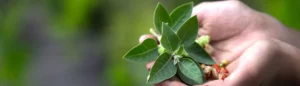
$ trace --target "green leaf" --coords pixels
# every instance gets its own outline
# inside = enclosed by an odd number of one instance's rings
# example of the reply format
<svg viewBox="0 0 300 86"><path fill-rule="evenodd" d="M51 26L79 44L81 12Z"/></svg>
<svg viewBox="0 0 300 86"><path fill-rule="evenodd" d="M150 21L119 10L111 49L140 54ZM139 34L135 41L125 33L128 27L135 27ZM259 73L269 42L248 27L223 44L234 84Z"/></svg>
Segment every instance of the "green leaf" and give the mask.
<svg viewBox="0 0 300 86"><path fill-rule="evenodd" d="M175 32L177 32L180 27L191 17L191 15L193 7L193 2L189 2L191 3L187 3L180 6L174 9L170 14L171 20L172 18L172 23L173 23L172 27Z"/></svg>
<svg viewBox="0 0 300 86"><path fill-rule="evenodd" d="M157 51L157 45L156 41L150 38L145 40L141 43L141 44L133 48L128 52L125 54L123 58L130 61L137 62L147 62L155 60L158 55L159 57L159 53Z"/></svg>
<svg viewBox="0 0 300 86"><path fill-rule="evenodd" d="M195 40L197 36L198 32L198 23L197 18L198 17L194 16L188 20L184 23L182 27L181 26L179 30L178 30L177 34L180 39L182 44L184 44L184 46L188 46L192 44Z"/></svg>
<svg viewBox="0 0 300 86"><path fill-rule="evenodd" d="M185 82L189 84L203 84L205 82L205 78L203 72L199 66L197 65L200 65L196 63L192 60L188 58L181 58L179 64L178 62L178 67L180 71L181 75L179 76L183 77L182 80L183 78Z"/></svg>
<svg viewBox="0 0 300 86"><path fill-rule="evenodd" d="M176 52L176 54L181 55L183 55L184 47L185 46L180 46L180 47Z"/></svg>
<svg viewBox="0 0 300 86"><path fill-rule="evenodd" d="M188 55L185 50L184 47L185 46L180 46L180 47L176 52L177 55L186 56Z"/></svg>
<svg viewBox="0 0 300 86"><path fill-rule="evenodd" d="M175 65L173 65L171 58L172 56L171 55L167 53L164 53L158 57L153 66L151 70L150 71L150 75L148 81L147 79L147 83L157 83L169 78L170 78L176 74L177 69Z"/></svg>
<svg viewBox="0 0 300 86"><path fill-rule="evenodd" d="M180 45L180 40L179 38L168 25L167 26L165 22L163 25L163 32L161 40L161 45L167 50L171 52L174 52Z"/></svg>
<svg viewBox="0 0 300 86"><path fill-rule="evenodd" d="M210 65L215 64L214 60L213 60L209 54L198 44L197 43L193 43L193 44L185 48L186 52L187 52L189 57L190 57L196 61L202 63Z"/></svg>
<svg viewBox="0 0 300 86"><path fill-rule="evenodd" d="M185 84L188 84L188 86L193 85L198 85L199 83L187 77L179 70L177 71L180 78Z"/></svg>
<svg viewBox="0 0 300 86"><path fill-rule="evenodd" d="M166 23L171 24L171 19L168 13L164 7L159 3L158 3L154 12L154 22L155 28L160 34L162 31L162 22Z"/></svg>

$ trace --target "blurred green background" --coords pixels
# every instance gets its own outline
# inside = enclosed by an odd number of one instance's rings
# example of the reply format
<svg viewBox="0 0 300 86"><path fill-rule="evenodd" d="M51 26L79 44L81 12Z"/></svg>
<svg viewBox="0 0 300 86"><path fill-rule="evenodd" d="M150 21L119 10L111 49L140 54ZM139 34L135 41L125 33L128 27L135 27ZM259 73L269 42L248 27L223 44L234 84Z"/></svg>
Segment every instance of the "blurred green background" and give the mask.
<svg viewBox="0 0 300 86"><path fill-rule="evenodd" d="M203 2L200 0L0 0L0 86L147 86L151 84L145 84L147 74L148 74L144 64L138 64L130 63L121 58L129 49L138 44L138 40L140 35L149 33L149 28L153 27L153 12L157 2L160 2L170 11L180 4L192 1L195 3ZM288 27L300 29L300 13L299 8L300 1L296 0L241 0L254 9L267 13L277 18Z"/></svg>

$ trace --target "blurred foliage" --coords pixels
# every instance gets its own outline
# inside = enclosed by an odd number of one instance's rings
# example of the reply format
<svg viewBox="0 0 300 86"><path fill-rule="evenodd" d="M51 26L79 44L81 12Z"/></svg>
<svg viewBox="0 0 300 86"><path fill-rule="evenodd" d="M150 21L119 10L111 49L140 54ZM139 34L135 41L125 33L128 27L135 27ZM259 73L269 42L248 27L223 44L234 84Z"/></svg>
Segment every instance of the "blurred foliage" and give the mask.
<svg viewBox="0 0 300 86"><path fill-rule="evenodd" d="M13 2L9 4L16 4L14 5L7 5L8 10L4 10L7 11L1 15L0 32L0 48L1 46L0 53L0 85L15 86L20 86L23 80L22 77L24 74L24 70L26 67L25 65L29 58L30 51L26 44L21 42L19 37L22 36L18 33L22 30L17 29L21 26L19 20L22 16L21 14L24 13L24 8L26 8L26 4L23 0L19 2Z"/></svg>
<svg viewBox="0 0 300 86"><path fill-rule="evenodd" d="M42 1L34 0L5 0L0 2L0 86L20 86L25 84L24 79L25 75L25 71L27 71L29 62L33 59L30 57L34 54L33 45L28 43L27 39L23 37L22 32L24 32L24 27L26 26L25 15L28 14L27 9L38 4L43 5L45 9L44 15L46 20L50 36L54 40L59 41L70 54L65 54L70 57L65 59L72 59L78 57L79 50L77 50L78 46L73 43L79 42L83 38L90 33L94 33L102 39L94 39L96 40L102 40L106 41L104 45L95 46L96 48L100 46L99 51L103 50L107 52L106 61L101 65L105 65L104 74L106 76L99 76L104 83L111 86L144 86L150 84L145 84L145 80L148 73L145 67L145 64L132 64L120 58L132 47L138 44L138 40L140 35L149 33L149 29L153 27L153 12L157 2L162 2L168 11L183 3L193 1L196 3L202 2L198 0L172 0L174 1L166 0L40 0ZM296 5L300 4L300 1L294 0L241 0L254 9L267 13L273 16L289 27L300 30L300 22L299 18L300 12L296 10L300 8ZM105 84L100 84L100 86Z"/></svg>
<svg viewBox="0 0 300 86"><path fill-rule="evenodd" d="M293 29L300 30L300 15L299 17L300 13L298 10L300 7L297 6L300 4L300 1L298 0L241 0L244 2L252 8L259 11L264 12L274 17L280 21L281 22L288 27L292 28Z"/></svg>
<svg viewBox="0 0 300 86"><path fill-rule="evenodd" d="M275 1L263 2L265 3L265 7L262 7L262 10L267 13L268 13L276 18L288 27L294 28L295 29L300 30L300 19L299 21L300 17L300 12L298 11L299 7L298 6L300 3L300 1L298 0L273 0Z"/></svg>

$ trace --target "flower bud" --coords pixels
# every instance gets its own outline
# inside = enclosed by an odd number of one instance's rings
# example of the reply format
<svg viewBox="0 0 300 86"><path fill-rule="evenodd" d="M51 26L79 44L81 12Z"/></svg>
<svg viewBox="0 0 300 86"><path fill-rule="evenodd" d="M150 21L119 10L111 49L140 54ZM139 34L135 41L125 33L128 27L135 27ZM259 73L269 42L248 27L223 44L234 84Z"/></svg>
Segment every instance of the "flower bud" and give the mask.
<svg viewBox="0 0 300 86"><path fill-rule="evenodd" d="M210 66L205 66L204 73L207 78L211 77L211 73L213 68Z"/></svg>
<svg viewBox="0 0 300 86"><path fill-rule="evenodd" d="M212 70L212 75L214 79L218 79L218 73L216 69L214 67Z"/></svg>
<svg viewBox="0 0 300 86"><path fill-rule="evenodd" d="M195 42L199 44L201 47L205 47L206 44L209 44L210 40L210 37L208 35L204 35L202 36L198 38L197 38Z"/></svg>
<svg viewBox="0 0 300 86"><path fill-rule="evenodd" d="M229 64L229 61L227 60L222 60L222 62L221 63L225 65L225 66Z"/></svg>
<svg viewBox="0 0 300 86"><path fill-rule="evenodd" d="M158 51L160 55L164 53L165 52L165 48L161 45L158 45Z"/></svg>
<svg viewBox="0 0 300 86"><path fill-rule="evenodd" d="M200 67L204 70L206 66L204 65L206 64L200 64Z"/></svg>

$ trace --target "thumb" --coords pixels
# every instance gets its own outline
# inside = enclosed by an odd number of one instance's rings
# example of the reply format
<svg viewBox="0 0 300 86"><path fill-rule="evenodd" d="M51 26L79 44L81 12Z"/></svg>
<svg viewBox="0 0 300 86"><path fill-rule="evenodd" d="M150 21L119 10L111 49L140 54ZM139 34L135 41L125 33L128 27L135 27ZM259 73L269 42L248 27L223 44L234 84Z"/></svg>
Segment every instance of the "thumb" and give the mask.
<svg viewBox="0 0 300 86"><path fill-rule="evenodd" d="M208 82L207 85L222 86L222 85L231 86L258 86L265 82L266 80L270 80L274 75L278 73L278 71L279 67L273 65L282 64L279 62L283 60L281 59L280 61L280 57L274 55L278 55L278 44L271 40L263 40L255 43L250 47L240 56L239 61L237 65L235 70L223 81L216 81Z"/></svg>
<svg viewBox="0 0 300 86"><path fill-rule="evenodd" d="M204 84L204 86L253 86L268 85L268 86L292 84L291 86L296 86L295 84L299 85L298 80L298 78L294 76L300 69L297 67L289 66L292 65L299 65L299 60L300 50L297 48L284 42L274 39L270 39L266 40L262 40L255 43L249 48L241 55L239 60L238 65L236 68L224 81L220 80L211 81ZM280 76L279 77L276 75L284 75L284 77ZM286 71L289 70L291 71ZM292 83L295 82L297 83Z"/></svg>
<svg viewBox="0 0 300 86"><path fill-rule="evenodd" d="M233 0L235 1L221 1L207 2L203 2L194 7L193 10L192 15L196 15L198 19L199 27L202 27L200 28L198 34L201 35L208 35L210 36L212 41L217 41L229 38L235 36L239 34L245 29L249 26L250 23L255 15L251 15L255 13L255 12L248 7L246 5L239 1Z"/></svg>

